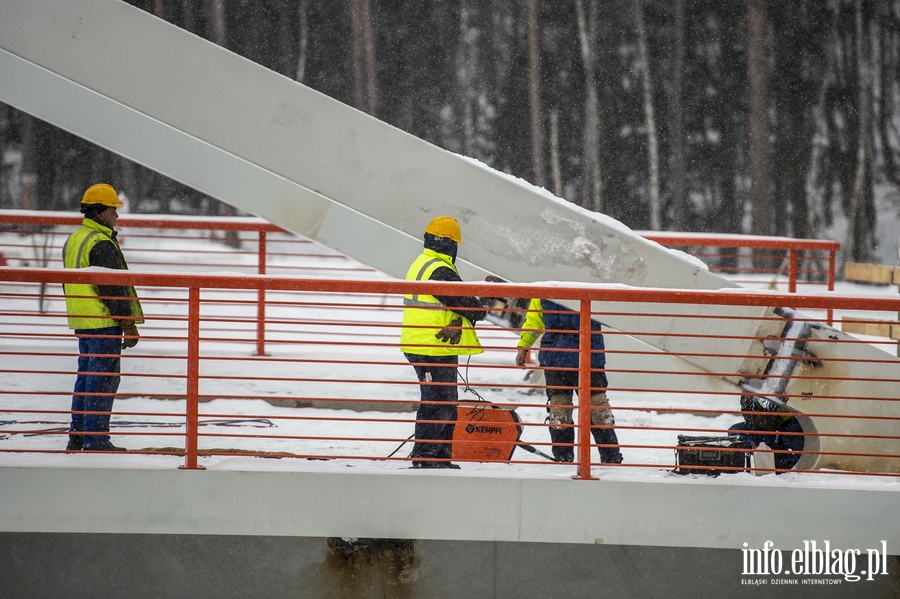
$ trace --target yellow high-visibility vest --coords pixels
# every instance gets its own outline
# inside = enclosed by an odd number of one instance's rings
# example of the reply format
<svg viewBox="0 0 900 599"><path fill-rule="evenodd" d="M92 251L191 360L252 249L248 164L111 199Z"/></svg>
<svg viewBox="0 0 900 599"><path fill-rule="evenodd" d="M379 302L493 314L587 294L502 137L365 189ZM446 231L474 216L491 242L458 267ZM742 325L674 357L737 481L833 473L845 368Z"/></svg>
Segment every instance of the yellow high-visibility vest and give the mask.
<svg viewBox="0 0 900 599"><path fill-rule="evenodd" d="M63 285L66 298L66 307L70 329L97 329L118 326L120 322L110 316L109 310L105 303L99 299L99 293L96 285L67 283ZM81 227L70 235L63 248L63 262L65 268L84 268L89 266L89 255L92 248L100 241L110 241L115 245L122 269L127 271L127 265L117 243L112 237L112 230L93 220L85 217ZM133 286L126 286L126 293L130 299L131 312L136 325L144 322L142 309Z"/></svg>
<svg viewBox="0 0 900 599"><path fill-rule="evenodd" d="M404 296L404 308L400 344L404 353L434 356L451 355L468 355L482 353L482 348L472 324L469 320L444 307L435 296L417 294ZM405 280L426 281L437 268L447 267L457 272L449 256L444 255L426 248L421 255L411 264ZM435 335L440 329L448 325L455 318L462 318L462 332L460 343L456 345L438 340Z"/></svg>

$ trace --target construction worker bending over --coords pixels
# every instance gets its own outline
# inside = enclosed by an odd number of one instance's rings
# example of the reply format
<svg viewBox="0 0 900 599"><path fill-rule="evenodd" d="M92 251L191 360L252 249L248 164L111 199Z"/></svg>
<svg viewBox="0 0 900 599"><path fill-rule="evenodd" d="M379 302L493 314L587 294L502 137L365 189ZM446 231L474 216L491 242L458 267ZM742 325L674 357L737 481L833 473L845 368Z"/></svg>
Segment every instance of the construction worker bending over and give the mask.
<svg viewBox="0 0 900 599"><path fill-rule="evenodd" d="M574 446L575 434L572 415L573 391L579 384L579 342L580 314L549 300L531 299L519 340L516 364L521 367L525 366L529 348L541 337L539 364L544 370L547 388L550 433L555 460L561 462L574 462ZM615 421L606 393L608 383L605 371L605 348L602 333L591 333L591 430L599 451L602 463L621 463L623 459L619 450L617 436L614 429ZM600 323L591 320L591 331L600 331Z"/></svg>
<svg viewBox="0 0 900 599"><path fill-rule="evenodd" d="M417 295L405 295L401 337L401 350L413 366L420 385L421 401L416 415L415 442L412 454L414 468L459 468L450 462L458 402L457 378L458 356L476 354L483 351L473 326L475 322L484 319L486 314L479 299L472 297ZM423 253L414 261L407 272L406 279L416 281L462 281L455 266L458 244L462 243L460 226L453 217L438 216L425 228Z"/></svg>
<svg viewBox="0 0 900 599"><path fill-rule="evenodd" d="M74 389L70 430L67 451L123 451L111 443L109 435L109 421L115 394L119 388L121 350L136 346L139 338L137 325L143 323L143 311L132 286L64 284L69 328L74 330L79 343L78 372ZM84 218L81 227L69 236L63 248L64 268L100 267L127 270L127 265L117 242L115 228L120 205L118 195L111 185L97 183L83 194L81 208Z"/></svg>
<svg viewBox="0 0 900 599"><path fill-rule="evenodd" d="M741 395L740 404L744 420L730 427L729 434L740 436L748 446L755 449L763 443L774 452L775 467L780 470L793 468L801 457L804 446L803 430L797 418L774 402L764 397L753 395Z"/></svg>

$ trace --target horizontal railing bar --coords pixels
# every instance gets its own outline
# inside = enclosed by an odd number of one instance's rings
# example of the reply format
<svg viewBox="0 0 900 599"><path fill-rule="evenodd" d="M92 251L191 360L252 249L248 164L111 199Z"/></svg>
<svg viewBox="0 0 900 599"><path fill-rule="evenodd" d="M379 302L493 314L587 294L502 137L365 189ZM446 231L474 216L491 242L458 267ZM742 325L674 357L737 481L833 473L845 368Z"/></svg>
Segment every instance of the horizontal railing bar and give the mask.
<svg viewBox="0 0 900 599"><path fill-rule="evenodd" d="M900 299L873 294L846 295L834 292L804 295L761 290L757 291L669 289L645 287L635 288L598 284L592 285L560 286L508 283L501 288L491 283L433 282L386 280L307 279L278 275L223 275L154 273L130 271L111 271L93 268L77 269L43 269L0 267L0 281L62 283L83 283L105 285L126 285L160 287L192 287L204 289L238 289L339 292L352 293L357 290L369 293L400 294L461 295L495 297L501 289L503 297L531 298L536 297L570 300L748 306L767 307L780 306L824 308L851 310L900 311Z"/></svg>

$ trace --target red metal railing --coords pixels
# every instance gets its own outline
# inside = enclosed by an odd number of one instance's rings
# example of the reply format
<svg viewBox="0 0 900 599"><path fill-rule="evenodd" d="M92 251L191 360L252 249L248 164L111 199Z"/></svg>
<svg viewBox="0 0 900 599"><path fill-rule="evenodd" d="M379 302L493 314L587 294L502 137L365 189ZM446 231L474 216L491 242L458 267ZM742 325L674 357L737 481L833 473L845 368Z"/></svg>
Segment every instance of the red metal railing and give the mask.
<svg viewBox="0 0 900 599"><path fill-rule="evenodd" d="M209 270L249 271L261 274L274 273L325 272L333 276L339 269L355 277L376 271L259 218L253 217L238 217L142 216L122 214L117 221L121 244L126 247L141 246L143 260L129 260L131 269L173 267L181 271L190 266L201 266ZM30 265L36 262L43 267L62 267L61 249L68 234L83 221L80 215L59 212L12 210L0 212L0 229L5 225L22 234L24 240L16 244L0 243L0 265ZM262 289L257 292L256 355L265 355L265 331L266 293ZM205 242L217 233L223 233L220 244L198 248L191 253L189 261L183 252L165 247L154 247L174 242ZM324 267L306 266L300 267L295 263L297 258L314 256L318 260L328 260ZM190 236L181 235L168 237L160 231L192 232ZM271 236L276 236L277 251L270 251ZM238 237L240 233L253 235L252 239ZM24 243L25 234L32 237L31 243ZM249 242L251 249L240 249ZM53 227L68 227L59 232Z"/></svg>
<svg viewBox="0 0 900 599"><path fill-rule="evenodd" d="M796 293L798 280L802 279L811 284L825 284L829 290L833 290L836 277L836 256L841 247L839 242L828 240L802 239L768 236L659 232L641 231L639 235L668 247L699 248L719 249L715 254L707 250L690 253L702 259L712 268L741 283L738 276L742 273L753 274L782 274L788 278L788 292ZM768 249L769 253L755 253L751 251ZM758 262L775 263L768 266L758 266ZM827 267L816 266L821 262L827 262ZM740 253L740 249L751 250L749 253ZM739 264L743 261L750 264Z"/></svg>
<svg viewBox="0 0 900 599"><path fill-rule="evenodd" d="M693 255L704 260L710 267L741 283L738 278L741 273L754 274L782 274L788 278L788 292L795 293L800 279L812 284L825 284L828 290L833 290L836 278L836 256L841 244L835 241L763 236L640 231L639 235L667 247L694 248ZM119 226L125 229L173 229L180 230L244 232L257 234L258 274L265 274L267 261L266 234L271 233L291 234L286 230L256 217L240 218L193 217L159 217L127 215L119 217ZM26 231L28 227L78 226L82 219L77 214L40 211L0 211L0 225L13 225ZM762 260L773 262L772 254L741 254L738 249L765 250L779 254L776 266L761 267L752 263ZM821 262L827 262L827 267L816 266ZM63 247L60 239L53 246ZM708 249L731 250L713 252ZM727 267L720 262L730 262Z"/></svg>
<svg viewBox="0 0 900 599"><path fill-rule="evenodd" d="M128 244L153 244L167 240L158 230L255 235L253 239L223 236L222 245L197 249L190 260L209 269L250 270L259 274L274 273L298 273L298 266L286 262L317 249L315 257L329 261L319 272L332 273L338 268L354 276L376 271L314 244L262 219L251 217L228 218L175 216L171 217L123 215L117 220ZM711 268L738 282L751 286L761 284L758 279L741 280L741 274L786 275L789 292L796 293L799 280L816 285L822 279L828 290L834 290L838 242L757 236L668 233L644 231L638 234L667 247L689 248ZM23 233L40 231L46 236L38 243L0 244L0 256L32 251L35 255L24 260L29 264L35 260L45 267L61 266L60 252L68 230L56 231L51 227L77 227L82 219L80 215L59 212L0 210L0 225L12 227ZM171 249L147 246L142 253L147 258L130 262L131 268L175 266L179 271L186 267L184 256ZM266 354L266 291L257 291L256 353L261 356ZM763 250L782 254L779 266L764 268L756 265L757 257L772 260L772 255L739 254L741 248L749 250ZM240 250L225 244L240 245L246 242L255 244L255 249ZM175 238L181 242L187 240L207 240L208 236L195 235L189 239L182 235ZM278 251L270 251L271 236L277 236ZM825 319L830 325L834 318L829 311ZM820 262L827 262L827 268L817 267ZM38 257L37 244L42 246ZM202 256L207 262L197 262ZM720 266L726 261L732 266Z"/></svg>
<svg viewBox="0 0 900 599"><path fill-rule="evenodd" d="M670 248L686 248L688 252L700 259L713 270L740 284L752 287L760 282L758 278L741 277L749 275L786 276L789 293L797 293L799 280L811 285L825 285L829 291L835 290L837 253L840 249L840 243L836 241L748 235L734 235L643 231L638 233L648 239ZM833 315L829 310L826 320L828 324L833 324Z"/></svg>
<svg viewBox="0 0 900 599"><path fill-rule="evenodd" d="M23 358L33 353L34 342L68 340L60 307L39 313L19 307L35 293L27 286L41 283L57 290L62 282L139 285L149 320L143 328L141 362L184 363L184 374L152 364L138 376L170 386L147 394L164 399L186 397L184 450L165 450L184 457L184 468L200 468L199 458L234 453L201 446L218 435L201 433L202 382L215 382L231 392L216 395L233 399L268 399L265 393L250 394L246 390L273 380L285 385L329 387L327 392L271 395L277 401L292 401L299 396L311 407L329 405L415 403L417 382L409 379L409 366L397 357L398 344L401 296L406 293L497 296L497 284L431 283L384 280L302 279L284 276L238 276L80 270L5 268L0 269L0 316L4 323L0 337L5 356L20 358L21 367L0 369L6 380L23 376L21 383L0 390L0 397L48 395L48 391L29 389L29 384L73 373L30 364ZM899 312L900 298L889 296L812 295L740 291L704 291L573 286L502 285L503 297L547 297L577 303L581 317L581 347L590 347L588 317L625 323L635 317L657 322L647 330L605 329L609 343L634 335L669 338L668 343L714 339L718 342L678 351L678 358L709 363L741 357L728 348L733 341L771 341L771 336L742 332L736 324L770 320L782 327L785 318L714 312L710 306L784 306L821 312L826 310ZM697 431L696 424L667 426L664 415L692 413L741 418L744 413L735 405L724 407L682 404L682 398L729 395L733 405L742 391L691 386L699 380L753 379L734 370L698 369L686 362L664 373L650 369L646 364L660 353L645 346L608 349L611 394L641 396L630 405L614 405L614 412L641 418L622 418L616 429L622 431L625 464L614 467L669 468L657 458L643 462L629 461L628 453L674 449L677 445L627 441L627 433L674 433ZM830 412L806 413L806 417L866 423L857 431L820 430L809 437L895 444L900 438L895 433L873 432L882 423L896 427L898 394L859 395L843 392L827 398ZM238 338L223 333L220 325L237 322L250 304L233 295L260 292L296 294L284 300L266 324L277 329L271 357L243 358L227 346ZM544 385L509 381L515 336L494 327L477 326L489 355L470 366L486 379L465 384L481 390L544 390ZM900 383L896 359L885 352L883 359L854 359L852 350L846 355L787 355L808 370L812 361L847 365L827 378L890 389ZM589 390L590 361L583 351L576 424L576 474L579 479L592 477ZM333 442L383 444L405 441L397 432L368 437L359 433L283 435L284 442L327 445ZM723 326L718 334L668 333L673 314L648 310L647 306L694 306L673 318L702 321L720 319ZM376 426L412 424L408 418L303 413L278 418L347 425L363 421ZM817 450L814 446L803 453L898 461L900 452L864 450ZM631 312L592 312L591 302L642 305ZM524 402L514 398L495 404L539 413L544 402ZM839 337L836 333L817 344L866 345L872 342ZM769 395L802 405L805 391L778 391ZM882 403L883 413L858 413L852 409L859 402ZM356 452L337 457L380 461L405 460ZM15 406L2 411L50 415L60 412ZM546 427L535 414L523 424L528 432ZM311 448L299 456L320 459L336 455ZM660 389L667 389L668 399L643 404ZM383 392L383 397L360 396L349 388ZM186 344L184 356L165 349L177 342ZM204 373L203 364L224 363L220 371ZM792 378L816 380L816 374L802 370ZM249 442L258 436L225 435L226 439ZM700 432L727 433L721 423ZM173 392L172 382L184 380L183 392ZM48 360L61 356L57 350L40 354ZM70 392L61 386L52 392L63 397ZM651 380L665 376L665 384L652 385ZM217 412L220 421L237 414ZM329 310L323 315L311 315L320 307ZM404 392L389 391L392 386L404 387ZM295 457L299 455L284 451L276 455ZM513 464L536 464L512 459ZM895 476L895 469L879 472ZM294 374L302 366L312 369Z"/></svg>

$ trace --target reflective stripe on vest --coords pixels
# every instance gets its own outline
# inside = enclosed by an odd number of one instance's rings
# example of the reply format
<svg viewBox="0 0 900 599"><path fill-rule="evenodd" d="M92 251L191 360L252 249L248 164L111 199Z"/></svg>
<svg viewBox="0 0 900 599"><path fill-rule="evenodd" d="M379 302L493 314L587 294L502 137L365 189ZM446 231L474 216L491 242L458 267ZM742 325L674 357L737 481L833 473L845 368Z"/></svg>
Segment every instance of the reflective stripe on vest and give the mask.
<svg viewBox="0 0 900 599"><path fill-rule="evenodd" d="M442 265L448 266L455 271L457 269L438 258L433 258L424 262L413 279L408 278L410 273L407 274L407 280L412 280L421 281L426 272L432 266L436 264L438 268ZM411 296L404 296L404 306L419 307L432 307L440 302L432 296L425 296L432 299L428 301L420 300L418 293ZM431 272L436 269L433 269L427 273L429 276L424 280L429 280Z"/></svg>

